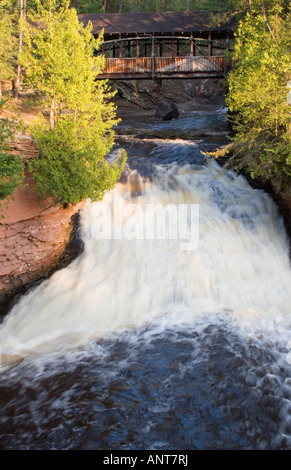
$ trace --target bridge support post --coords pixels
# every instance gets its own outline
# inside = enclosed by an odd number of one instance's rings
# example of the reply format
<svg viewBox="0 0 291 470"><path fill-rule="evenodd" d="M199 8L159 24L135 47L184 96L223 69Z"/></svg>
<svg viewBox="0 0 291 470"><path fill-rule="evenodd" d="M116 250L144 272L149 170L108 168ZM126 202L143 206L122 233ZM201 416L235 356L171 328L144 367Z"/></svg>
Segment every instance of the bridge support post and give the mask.
<svg viewBox="0 0 291 470"><path fill-rule="evenodd" d="M191 32L190 39L190 54L191 56L195 56L195 44L193 38L193 32Z"/></svg>
<svg viewBox="0 0 291 470"><path fill-rule="evenodd" d="M154 34L152 37L152 81L154 81L155 75L155 49Z"/></svg>
<svg viewBox="0 0 291 470"><path fill-rule="evenodd" d="M122 58L122 45L120 41L119 44L119 58ZM121 39L121 34L119 34L119 39Z"/></svg>
<svg viewBox="0 0 291 470"><path fill-rule="evenodd" d="M212 40L211 31L209 31L208 34L208 56L212 56Z"/></svg>

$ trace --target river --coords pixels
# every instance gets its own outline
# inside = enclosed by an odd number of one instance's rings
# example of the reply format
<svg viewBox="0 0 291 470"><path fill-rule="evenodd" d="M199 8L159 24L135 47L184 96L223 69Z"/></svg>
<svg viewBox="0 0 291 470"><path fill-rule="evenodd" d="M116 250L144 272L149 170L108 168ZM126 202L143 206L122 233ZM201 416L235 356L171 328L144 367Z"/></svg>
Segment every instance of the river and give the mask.
<svg viewBox="0 0 291 470"><path fill-rule="evenodd" d="M1 361L0 372L0 449L146 449L150 450L285 449L291 449L291 273L288 255L288 242L281 216L269 195L261 190L251 188L244 178L229 171L218 176L221 169L216 161L202 154L226 136L225 116L217 108L207 112L187 113L176 120L165 123L147 120L138 122L125 121L120 125L117 146L123 146L129 154L126 169L116 188L107 194L102 202L87 203L81 214L81 224L84 252L66 268L59 271L23 296L0 326Z"/></svg>

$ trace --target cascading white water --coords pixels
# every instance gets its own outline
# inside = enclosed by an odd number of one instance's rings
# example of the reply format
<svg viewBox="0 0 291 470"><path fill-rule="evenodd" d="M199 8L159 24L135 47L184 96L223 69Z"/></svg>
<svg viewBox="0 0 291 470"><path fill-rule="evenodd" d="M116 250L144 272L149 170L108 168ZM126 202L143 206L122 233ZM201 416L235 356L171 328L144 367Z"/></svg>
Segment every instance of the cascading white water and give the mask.
<svg viewBox="0 0 291 470"><path fill-rule="evenodd" d="M67 268L57 272L50 278L21 299L0 326L0 337L2 364L10 364L25 356L78 347L85 343L102 337L112 330L135 327L150 322L155 318L169 314L181 323L193 322L200 313L214 316L221 312L228 312L229 316L243 324L261 322L290 322L291 307L291 272L288 257L287 240L282 221L270 197L262 191L252 189L243 178L228 172L216 178L219 168L215 161L210 160L207 165L173 164L155 166L155 173L151 181L141 178L133 171L125 184L119 183L115 189L106 195L101 203L88 203L82 213L82 228L85 247L83 254ZM182 249L180 231L170 224L178 223L169 211L187 204L199 207L199 220L186 218L188 223L196 224L196 238L192 249ZM167 221L166 234L177 233L179 238L170 237L147 239L138 224L143 228L149 205L160 208L159 217ZM138 207L138 215L126 233L125 226L133 207ZM112 229L106 240L100 237L100 219ZM183 151L186 142L175 142L176 151ZM114 202L119 212L113 213ZM156 225L158 219L151 219Z"/></svg>

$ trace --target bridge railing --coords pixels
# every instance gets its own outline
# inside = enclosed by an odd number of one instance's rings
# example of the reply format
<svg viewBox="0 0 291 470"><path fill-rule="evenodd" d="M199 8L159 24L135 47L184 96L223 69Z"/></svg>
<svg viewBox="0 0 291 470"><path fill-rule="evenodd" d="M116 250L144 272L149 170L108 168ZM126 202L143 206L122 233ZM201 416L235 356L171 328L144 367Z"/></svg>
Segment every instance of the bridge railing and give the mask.
<svg viewBox="0 0 291 470"><path fill-rule="evenodd" d="M228 38L217 40L211 39L211 33L209 30L209 38L194 38L193 35L187 36L162 36L148 35L137 37L116 38L104 41L102 45L102 53L107 58L127 58L150 57L154 56L159 57L176 57L192 55L193 56L219 56L224 55L225 51L230 50L230 42Z"/></svg>
<svg viewBox="0 0 291 470"><path fill-rule="evenodd" d="M205 76L221 76L227 73L232 68L232 63L223 56L186 56L182 57L150 57L128 58L107 58L105 68L101 78L137 76L164 78L176 76L200 75Z"/></svg>

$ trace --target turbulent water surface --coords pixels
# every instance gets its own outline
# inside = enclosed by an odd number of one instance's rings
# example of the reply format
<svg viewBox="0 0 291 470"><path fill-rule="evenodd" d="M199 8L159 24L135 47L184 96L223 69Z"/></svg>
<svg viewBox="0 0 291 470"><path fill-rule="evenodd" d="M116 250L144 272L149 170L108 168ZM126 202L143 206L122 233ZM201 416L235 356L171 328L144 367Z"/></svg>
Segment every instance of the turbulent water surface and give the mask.
<svg viewBox="0 0 291 470"><path fill-rule="evenodd" d="M291 274L288 256L288 244L282 220L273 202L264 191L252 189L243 177L228 172L218 177L220 169L217 163L202 154L219 131L225 132L221 115L216 112L188 115L170 123L123 124L121 144L128 152L127 167L119 184L98 203L88 203L82 213L82 234L86 248L78 259L24 296L4 320L0 328L1 356L0 381L0 449L287 449L291 447ZM185 140L186 129L191 129L190 140Z"/></svg>

